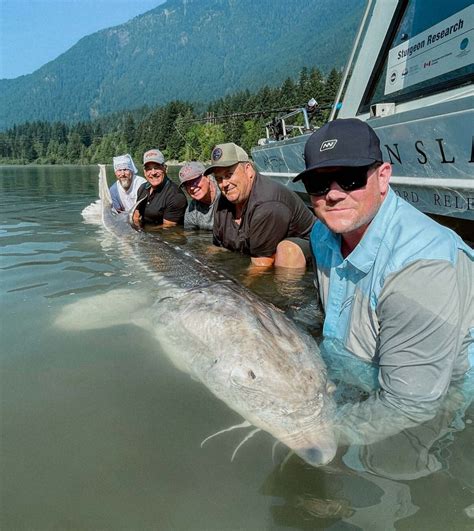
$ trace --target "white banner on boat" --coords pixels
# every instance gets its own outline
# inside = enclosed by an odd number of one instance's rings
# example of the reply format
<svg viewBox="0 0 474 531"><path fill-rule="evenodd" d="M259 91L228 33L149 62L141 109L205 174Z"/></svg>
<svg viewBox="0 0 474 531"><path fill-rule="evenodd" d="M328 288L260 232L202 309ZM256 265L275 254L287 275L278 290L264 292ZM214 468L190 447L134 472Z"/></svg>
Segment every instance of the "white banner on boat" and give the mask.
<svg viewBox="0 0 474 531"><path fill-rule="evenodd" d="M385 95L389 94L469 65L473 63L474 27L474 5L469 6L390 50L388 57L387 73L385 85Z"/></svg>

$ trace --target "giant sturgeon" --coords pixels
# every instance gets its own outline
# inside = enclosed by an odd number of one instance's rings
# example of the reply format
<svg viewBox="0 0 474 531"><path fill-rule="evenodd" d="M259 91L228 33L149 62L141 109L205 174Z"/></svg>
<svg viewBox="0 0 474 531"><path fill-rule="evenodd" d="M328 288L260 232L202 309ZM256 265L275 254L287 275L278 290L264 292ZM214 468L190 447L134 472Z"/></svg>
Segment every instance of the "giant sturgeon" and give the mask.
<svg viewBox="0 0 474 531"><path fill-rule="evenodd" d="M269 433L314 467L333 460L337 447L331 423L334 405L325 365L320 356L318 346L312 337L302 330L279 309L262 301L254 294L235 281L218 272L184 250L163 240L159 235L136 232L129 224L128 216L114 212L106 179L105 166L100 165L99 182L100 207L103 227L117 238L115 242L128 258L136 259L134 270L138 276L143 271L147 276L147 294L138 290L122 290L80 300L65 307L55 322L67 330L104 327L105 311L98 320L90 310L107 303L114 312L108 323L132 322L151 331L175 366L201 382L216 396L245 419L244 425L252 425Z"/></svg>

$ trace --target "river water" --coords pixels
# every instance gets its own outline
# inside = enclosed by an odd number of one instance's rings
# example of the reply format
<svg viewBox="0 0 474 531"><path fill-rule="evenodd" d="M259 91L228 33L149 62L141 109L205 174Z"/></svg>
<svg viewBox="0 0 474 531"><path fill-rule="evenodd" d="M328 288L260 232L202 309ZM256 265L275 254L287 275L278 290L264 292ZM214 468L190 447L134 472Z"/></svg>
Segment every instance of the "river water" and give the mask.
<svg viewBox="0 0 474 531"><path fill-rule="evenodd" d="M294 455L282 466L286 453L281 445L272 457L273 439L261 432L246 443L231 463L230 455L246 433L240 429L215 438L201 448L199 442L218 430L240 423L241 419L203 387L172 367L153 339L137 327L128 324L95 330L67 332L53 325L64 306L82 296L99 294L134 283L134 271L113 246L104 246L102 229L82 222L81 210L97 197L97 167L0 167L1 419L0 473L2 530L156 530L290 529L373 530L469 530L474 524L472 448L473 439L472 408L449 429L426 426L397 445L386 443L373 452L354 448L342 451L330 466L314 469ZM224 252L209 255L210 234L170 231L166 237L198 254L206 251L209 260L256 291L260 296L306 321L312 314L313 289L309 272L302 278L267 273L256 278L247 277L247 259Z"/></svg>

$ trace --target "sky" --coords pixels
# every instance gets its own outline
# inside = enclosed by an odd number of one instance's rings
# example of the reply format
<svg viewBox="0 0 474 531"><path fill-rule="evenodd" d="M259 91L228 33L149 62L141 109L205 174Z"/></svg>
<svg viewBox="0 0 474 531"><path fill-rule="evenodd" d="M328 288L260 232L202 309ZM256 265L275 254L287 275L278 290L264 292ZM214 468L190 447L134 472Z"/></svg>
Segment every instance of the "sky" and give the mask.
<svg viewBox="0 0 474 531"><path fill-rule="evenodd" d="M46 63L54 59L74 45L83 37L102 29L120 24L161 4L165 0L0 0L0 78L12 78L31 73Z"/></svg>

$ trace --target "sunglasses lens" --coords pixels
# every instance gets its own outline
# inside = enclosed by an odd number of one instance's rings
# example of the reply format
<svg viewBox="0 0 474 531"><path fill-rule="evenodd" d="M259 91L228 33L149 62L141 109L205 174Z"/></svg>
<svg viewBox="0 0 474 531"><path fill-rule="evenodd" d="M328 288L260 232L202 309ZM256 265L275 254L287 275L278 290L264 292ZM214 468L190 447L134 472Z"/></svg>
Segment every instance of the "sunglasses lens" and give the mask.
<svg viewBox="0 0 474 531"><path fill-rule="evenodd" d="M319 175L315 174L302 179L302 180L308 195L320 196L325 194L329 191L331 183L328 180L324 175Z"/></svg>
<svg viewBox="0 0 474 531"><path fill-rule="evenodd" d="M349 167L326 173L315 173L308 176L302 180L308 195L319 196L324 195L329 192L331 184L335 182L345 191L353 191L364 187L367 183L369 166L362 167Z"/></svg>
<svg viewBox="0 0 474 531"><path fill-rule="evenodd" d="M351 168L352 171L347 173L344 177L340 178L337 182L342 189L346 191L351 191L359 189L363 187L367 184L367 177L368 169L366 166L361 168Z"/></svg>
<svg viewBox="0 0 474 531"><path fill-rule="evenodd" d="M200 182L203 176L201 174L200 176L191 180L185 182L185 186L188 188L191 188L197 186Z"/></svg>

